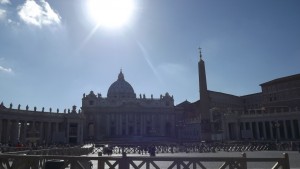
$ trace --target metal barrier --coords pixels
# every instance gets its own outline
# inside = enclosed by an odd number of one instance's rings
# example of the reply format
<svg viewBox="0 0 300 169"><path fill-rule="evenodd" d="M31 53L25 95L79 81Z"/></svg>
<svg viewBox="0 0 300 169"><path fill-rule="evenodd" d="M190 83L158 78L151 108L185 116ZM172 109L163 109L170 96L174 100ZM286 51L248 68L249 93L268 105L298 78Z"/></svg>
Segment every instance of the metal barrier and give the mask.
<svg viewBox="0 0 300 169"><path fill-rule="evenodd" d="M289 159L288 154L284 153L282 158L247 158L244 152L241 157L159 157L127 156L124 152L123 156L107 157L101 156L97 157L81 156L69 156L37 155L0 154L0 169L20 169L24 168L39 169L45 169L45 165L48 161L55 160L59 160L65 162L60 168L62 169L68 167L71 169L88 169L92 168L90 161L95 161L98 165L93 167L94 169L103 169L107 168L114 169L151 169L153 168L158 169L163 168L174 169L172 168L181 169L195 169L197 168L206 169L205 162L214 163L220 163L219 169L247 169L247 164L251 162L270 162L274 163L272 169L282 168L283 169L290 169L289 163ZM163 167L160 164L165 163Z"/></svg>

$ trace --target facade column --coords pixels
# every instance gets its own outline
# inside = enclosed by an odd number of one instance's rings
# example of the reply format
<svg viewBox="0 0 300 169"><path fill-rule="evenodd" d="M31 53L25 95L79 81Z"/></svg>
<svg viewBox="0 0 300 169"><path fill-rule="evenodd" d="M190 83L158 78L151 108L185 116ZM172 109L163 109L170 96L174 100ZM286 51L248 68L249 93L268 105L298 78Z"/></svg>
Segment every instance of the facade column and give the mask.
<svg viewBox="0 0 300 169"><path fill-rule="evenodd" d="M300 120L298 119L297 118L298 126L298 136L300 136Z"/></svg>
<svg viewBox="0 0 300 169"><path fill-rule="evenodd" d="M281 126L280 125L281 125L278 120L276 123L276 125L279 125L279 126L275 126L276 132L277 140L281 140L283 138L280 132L280 127L283 127Z"/></svg>
<svg viewBox="0 0 300 169"><path fill-rule="evenodd" d="M229 123L226 121L224 121L224 138L225 140L229 140L229 132L228 127Z"/></svg>
<svg viewBox="0 0 300 169"><path fill-rule="evenodd" d="M77 130L76 134L77 132L76 138L77 136L77 144L81 144L81 129L80 131L81 127L81 123L79 122L77 122Z"/></svg>
<svg viewBox="0 0 300 169"><path fill-rule="evenodd" d="M49 122L44 122L44 128L43 133L44 131L44 136L45 144L49 144L48 143L49 138L48 140L49 136L48 138L49 135Z"/></svg>
<svg viewBox="0 0 300 169"><path fill-rule="evenodd" d="M122 135L120 133L120 126L121 122L120 117L120 113L116 113L116 135L118 136Z"/></svg>
<svg viewBox="0 0 300 169"><path fill-rule="evenodd" d="M251 134L251 139L254 139L253 129L252 125L252 121L249 121L249 123Z"/></svg>
<svg viewBox="0 0 300 169"><path fill-rule="evenodd" d="M137 120L138 122L137 118L137 114L135 113L133 113L133 125L134 135L137 136Z"/></svg>
<svg viewBox="0 0 300 169"><path fill-rule="evenodd" d="M125 118L126 123L125 127L126 126L125 132L126 130L126 134L128 137L129 133L129 130L128 132L129 126L129 115L127 112L125 115L126 120Z"/></svg>
<svg viewBox="0 0 300 169"><path fill-rule="evenodd" d="M81 138L80 136L81 142L80 141L81 144L85 142L82 141L84 140L84 132L83 127L84 129L84 123L85 123L82 119L81 124L80 131L81 135L80 133Z"/></svg>
<svg viewBox="0 0 300 169"><path fill-rule="evenodd" d="M66 136L65 141L66 143L70 143L69 142L70 135L69 137L70 131L70 123L68 119L66 122L67 127L66 125L66 131L67 129L66 133L65 138Z"/></svg>
<svg viewBox="0 0 300 169"><path fill-rule="evenodd" d="M48 125L46 139L47 141L46 142L47 144L51 143L51 122L47 122Z"/></svg>
<svg viewBox="0 0 300 169"><path fill-rule="evenodd" d="M44 129L43 130L43 138L45 142L45 144L48 144L49 136L49 122L43 122Z"/></svg>
<svg viewBox="0 0 300 169"><path fill-rule="evenodd" d="M40 144L44 144L44 140L43 135L44 135L43 130L44 126L42 121L40 121L38 122L39 126L38 131L39 132L39 136Z"/></svg>
<svg viewBox="0 0 300 169"><path fill-rule="evenodd" d="M295 136L295 131L293 123L293 120L286 120L290 122L291 129L291 133L292 137L291 135L292 139L293 139L297 138Z"/></svg>
<svg viewBox="0 0 300 169"><path fill-rule="evenodd" d="M20 143L24 143L24 121L19 121L19 125L20 123L19 128L20 126L19 133L19 141Z"/></svg>
<svg viewBox="0 0 300 169"><path fill-rule="evenodd" d="M243 139L244 137L243 133L246 131L245 124L244 122L240 122L240 126L239 124L240 129L239 127L241 137L239 138Z"/></svg>
<svg viewBox="0 0 300 169"><path fill-rule="evenodd" d="M144 136L145 134L145 120L144 113L141 113L141 136Z"/></svg>
<svg viewBox="0 0 300 169"><path fill-rule="evenodd" d="M51 143L55 143L56 139L55 141L55 135L57 128L57 123L56 122L52 122L51 125Z"/></svg>
<svg viewBox="0 0 300 169"><path fill-rule="evenodd" d="M27 121L23 121L21 124L20 137L22 143L25 144L26 144L27 139L26 141L27 135Z"/></svg>
<svg viewBox="0 0 300 169"><path fill-rule="evenodd" d="M272 121L267 122L269 123L270 131L271 139L276 139L274 137L273 130L273 126Z"/></svg>
<svg viewBox="0 0 300 169"><path fill-rule="evenodd" d="M283 120L282 123L284 128L283 132L284 130L284 139L288 139L288 135L286 123L286 120Z"/></svg>
<svg viewBox="0 0 300 169"><path fill-rule="evenodd" d="M11 120L11 127L10 132L11 136L10 141L13 145L17 144L18 140L17 141L18 137L18 130L19 132L18 127L18 121L14 120Z"/></svg>
<svg viewBox="0 0 300 169"><path fill-rule="evenodd" d="M48 122L48 125L47 134L48 132L47 137L47 144L51 143L51 122Z"/></svg>
<svg viewBox="0 0 300 169"><path fill-rule="evenodd" d="M161 114L160 115L160 136L165 136L165 130L164 123L166 120L166 119L165 115Z"/></svg>
<svg viewBox="0 0 300 169"><path fill-rule="evenodd" d="M2 132L1 136L2 134L0 142L3 143L7 143L7 129L8 123L6 119L2 119L1 122L2 120Z"/></svg>
<svg viewBox="0 0 300 169"><path fill-rule="evenodd" d="M140 136L143 136L143 114L141 113L139 114L140 124Z"/></svg>
<svg viewBox="0 0 300 169"><path fill-rule="evenodd" d="M123 132L122 134L123 122L123 116L120 112L119 117L119 121L120 119L119 124L119 135L122 136Z"/></svg>
<svg viewBox="0 0 300 169"><path fill-rule="evenodd" d="M263 138L266 139L267 137L265 123L265 121L262 121L263 133Z"/></svg>
<svg viewBox="0 0 300 169"><path fill-rule="evenodd" d="M174 114L172 114L171 118L172 116L171 125L172 136L174 139L176 135L175 134L175 127L176 123L175 125L175 119L176 119Z"/></svg>
<svg viewBox="0 0 300 169"><path fill-rule="evenodd" d="M255 121L255 124L256 128L255 126L256 130L256 139L258 140L262 139L260 137L260 133L261 131L259 129L258 121Z"/></svg>
<svg viewBox="0 0 300 169"><path fill-rule="evenodd" d="M10 143L11 139L11 131L10 133L11 129L11 120L8 119L7 122L6 134L6 138L4 139L6 139L6 143Z"/></svg>
<svg viewBox="0 0 300 169"><path fill-rule="evenodd" d="M53 123L55 124L54 128L55 126L55 133L59 133L59 123L57 122Z"/></svg>
<svg viewBox="0 0 300 169"><path fill-rule="evenodd" d="M241 140L241 135L240 124L239 119L236 123L236 140Z"/></svg>

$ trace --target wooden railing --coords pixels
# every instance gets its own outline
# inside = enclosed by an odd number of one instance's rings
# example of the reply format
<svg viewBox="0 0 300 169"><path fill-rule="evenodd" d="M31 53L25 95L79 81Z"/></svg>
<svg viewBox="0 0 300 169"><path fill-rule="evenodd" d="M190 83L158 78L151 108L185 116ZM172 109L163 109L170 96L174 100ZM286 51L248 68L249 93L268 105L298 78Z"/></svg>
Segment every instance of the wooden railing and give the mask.
<svg viewBox="0 0 300 169"><path fill-rule="evenodd" d="M113 169L151 169L153 168L158 169L162 168L173 169L203 169L212 168L206 165L213 163L221 164L216 168L223 169L247 169L248 163L261 163L272 162L272 169L276 169L280 168L285 169L290 169L289 163L289 159L288 154L283 154L283 157L279 158L247 158L244 152L241 157L164 157L126 156L125 154L122 156L104 156L95 157L87 156L76 156L42 155L29 155L7 154L0 154L0 169L48 169L47 163L51 162L55 162L60 163L59 167L56 166L57 169L62 169L68 167L71 169L104 169L108 168ZM91 160L95 165L96 166L92 166Z"/></svg>

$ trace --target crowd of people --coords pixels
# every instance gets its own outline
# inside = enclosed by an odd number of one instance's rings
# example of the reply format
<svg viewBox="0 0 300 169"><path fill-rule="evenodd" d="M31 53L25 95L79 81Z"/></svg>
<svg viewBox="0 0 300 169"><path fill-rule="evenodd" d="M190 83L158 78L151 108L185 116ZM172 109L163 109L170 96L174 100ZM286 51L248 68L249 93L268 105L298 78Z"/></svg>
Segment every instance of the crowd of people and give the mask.
<svg viewBox="0 0 300 169"><path fill-rule="evenodd" d="M103 152L103 154L110 155L114 153L116 154L120 154L124 152L129 153L135 154L135 153L143 155L144 154L148 154L151 156L155 156L156 153L175 153L184 152L188 153L195 152L193 153L216 152L220 151L229 152L234 152L257 151L300 151L300 142L268 142L208 142L195 142L191 143L180 143L182 144L174 143L170 144L152 143L136 145L138 144L116 144L106 145L109 147L99 148L95 147L94 153L99 152ZM108 154L106 150L110 150Z"/></svg>
<svg viewBox="0 0 300 169"><path fill-rule="evenodd" d="M254 151L300 151L300 142L193 142L191 143L167 143L169 144L155 143L142 144L138 145L137 144L129 145L121 145L115 144L108 147L98 148L93 144L95 148L94 153L98 151L99 152L110 155L114 153L123 153L125 148L126 153L132 153L147 154L147 153L151 156L155 156L156 153L171 153L184 152L188 153L193 152L200 152L198 153L207 152L216 152L221 151L230 152L237 151L235 152ZM17 143L16 145L8 144L0 144L0 152L14 151L29 150L27 149L36 150L48 148L54 148L69 147L72 145L66 144L40 145L32 143L27 144Z"/></svg>

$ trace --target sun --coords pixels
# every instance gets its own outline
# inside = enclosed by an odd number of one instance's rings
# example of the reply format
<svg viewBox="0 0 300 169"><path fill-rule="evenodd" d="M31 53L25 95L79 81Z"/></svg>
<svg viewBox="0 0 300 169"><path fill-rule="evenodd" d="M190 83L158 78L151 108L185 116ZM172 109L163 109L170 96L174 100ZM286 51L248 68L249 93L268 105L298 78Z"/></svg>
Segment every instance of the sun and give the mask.
<svg viewBox="0 0 300 169"><path fill-rule="evenodd" d="M127 24L130 20L135 10L135 4L134 0L88 0L87 3L88 10L89 14L94 21L100 26L106 27L109 28L118 28L123 26Z"/></svg>

